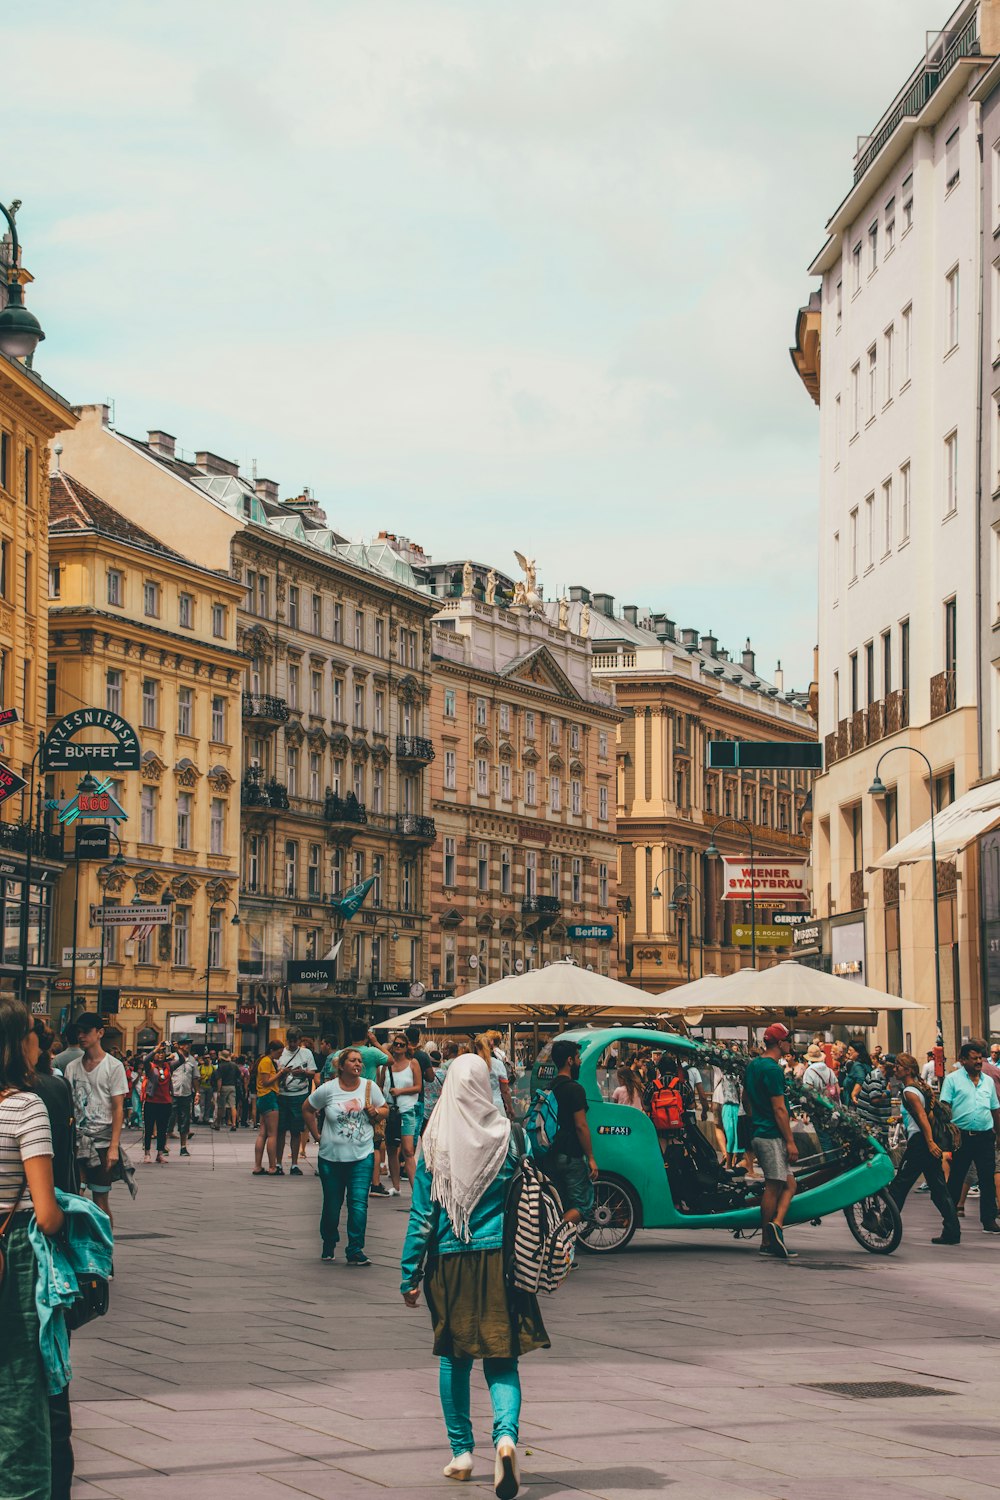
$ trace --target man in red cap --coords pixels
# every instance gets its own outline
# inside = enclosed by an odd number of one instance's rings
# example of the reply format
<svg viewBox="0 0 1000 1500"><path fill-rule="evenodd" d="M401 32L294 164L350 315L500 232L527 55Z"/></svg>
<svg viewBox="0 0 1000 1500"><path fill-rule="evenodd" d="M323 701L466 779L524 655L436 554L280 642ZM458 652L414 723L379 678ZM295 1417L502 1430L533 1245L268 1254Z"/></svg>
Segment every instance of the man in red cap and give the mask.
<svg viewBox="0 0 1000 1500"><path fill-rule="evenodd" d="M795 1189L795 1180L791 1170L798 1157L785 1098L786 1079L779 1059L790 1051L790 1032L782 1023L774 1023L764 1031L764 1054L752 1059L746 1070L744 1090L744 1109L750 1120L751 1148L763 1171L765 1182L761 1204L762 1238L760 1254L788 1260L789 1253L785 1246L782 1226Z"/></svg>

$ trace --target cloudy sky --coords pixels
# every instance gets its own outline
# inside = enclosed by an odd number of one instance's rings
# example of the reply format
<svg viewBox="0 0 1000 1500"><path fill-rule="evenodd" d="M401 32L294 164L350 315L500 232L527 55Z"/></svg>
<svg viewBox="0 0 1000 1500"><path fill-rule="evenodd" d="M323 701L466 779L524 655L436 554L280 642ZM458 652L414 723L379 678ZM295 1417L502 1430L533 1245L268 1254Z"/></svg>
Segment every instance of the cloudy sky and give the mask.
<svg viewBox="0 0 1000 1500"><path fill-rule="evenodd" d="M166 427L186 451L206 447L280 481L284 495L312 486L337 528L354 538L385 528L417 538L437 559L475 557L513 570L513 547L535 554L547 594L578 582L715 632L734 650L749 633L767 672L779 656L796 685L808 682L815 631L816 410L795 378L787 351L825 221L848 189L855 138L869 130L947 12L931 0L761 0L678 5L674 0L202 0L149 6L130 0L42 0L4 17L5 46L18 65L5 84L5 201L18 196L31 302L48 334L36 368L75 403L111 399L122 431Z"/></svg>

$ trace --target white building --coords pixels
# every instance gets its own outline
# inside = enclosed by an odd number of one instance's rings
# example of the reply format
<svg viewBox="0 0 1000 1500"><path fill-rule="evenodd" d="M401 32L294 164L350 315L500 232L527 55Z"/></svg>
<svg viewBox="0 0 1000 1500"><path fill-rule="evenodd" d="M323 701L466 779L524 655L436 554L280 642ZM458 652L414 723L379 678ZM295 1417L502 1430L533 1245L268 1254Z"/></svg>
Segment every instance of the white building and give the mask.
<svg viewBox="0 0 1000 1500"><path fill-rule="evenodd" d="M953 13L855 154L853 186L827 224L827 240L809 269L821 278L822 360L802 339L816 304L800 313L795 361L811 394L820 396L819 728L828 768L815 784L814 854L816 914L830 919L829 946L859 978L926 1004L927 1013L889 1036L891 1044L919 1049L934 1044L935 992L930 862L885 869L870 868L897 841L951 802L998 765L982 765L978 728L980 609L979 515L981 186L979 105L969 94L1000 47L1000 0L970 0ZM951 1056L963 1031L982 1029L975 847L940 867L938 884L944 1037ZM867 795L880 757L906 745L927 756L888 754L880 771L890 794L883 802Z"/></svg>

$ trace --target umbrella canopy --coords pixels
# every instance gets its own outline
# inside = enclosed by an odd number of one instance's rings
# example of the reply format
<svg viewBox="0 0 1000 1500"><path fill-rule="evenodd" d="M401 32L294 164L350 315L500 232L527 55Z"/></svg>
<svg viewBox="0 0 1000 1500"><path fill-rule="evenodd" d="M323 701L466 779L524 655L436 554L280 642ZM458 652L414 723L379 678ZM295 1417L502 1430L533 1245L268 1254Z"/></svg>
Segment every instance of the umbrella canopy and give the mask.
<svg viewBox="0 0 1000 1500"><path fill-rule="evenodd" d="M603 1019L623 1021L634 1017L659 1016L672 1008L665 995L652 995L562 959L544 967L508 977L459 997L418 1007L404 1015L377 1024L376 1030L392 1031L419 1021L436 1027L454 1020L469 1028L550 1019L561 1021Z"/></svg>
<svg viewBox="0 0 1000 1500"><path fill-rule="evenodd" d="M787 960L765 970L741 969L725 977L709 978L670 990L667 1011L672 1014L684 1014L690 1024L700 1024L693 1019L695 1012L715 1022L724 1016L736 1019L804 1016L812 1022L824 1018L842 1018L847 1021L886 1011L896 1012L923 1010L917 1003Z"/></svg>

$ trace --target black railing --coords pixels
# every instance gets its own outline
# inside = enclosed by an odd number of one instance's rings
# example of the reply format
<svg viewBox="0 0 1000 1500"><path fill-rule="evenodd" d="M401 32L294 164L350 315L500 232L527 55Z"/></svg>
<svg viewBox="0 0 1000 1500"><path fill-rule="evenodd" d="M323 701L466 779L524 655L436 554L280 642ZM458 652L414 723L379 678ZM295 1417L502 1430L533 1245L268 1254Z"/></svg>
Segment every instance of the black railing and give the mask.
<svg viewBox="0 0 1000 1500"><path fill-rule="evenodd" d="M34 828L27 824L10 822L0 824L0 848L27 853L30 844L33 855L46 859L61 860L65 858L63 830L51 832Z"/></svg>
<svg viewBox="0 0 1000 1500"><path fill-rule="evenodd" d="M407 813L397 813L395 817L395 825L397 834L406 838L433 841L436 837L436 825L434 819L428 817Z"/></svg>
<svg viewBox="0 0 1000 1500"><path fill-rule="evenodd" d="M397 735L396 744L396 751L397 759L425 763L432 761L435 757L435 748L433 742L426 738L418 736Z"/></svg>
<svg viewBox="0 0 1000 1500"><path fill-rule="evenodd" d="M352 792L345 798L328 791L324 801L324 818L329 823L348 823L361 825L367 823L368 819L365 804L359 801Z"/></svg>
<svg viewBox="0 0 1000 1500"><path fill-rule="evenodd" d="M288 705L284 698L266 694L256 694L244 693L242 697L242 718L279 723L287 721L289 716Z"/></svg>
<svg viewBox="0 0 1000 1500"><path fill-rule="evenodd" d="M561 913L561 902L557 897L540 895L527 896L522 899L521 908L522 915L555 915Z"/></svg>
<svg viewBox="0 0 1000 1500"><path fill-rule="evenodd" d="M276 810L289 809L289 800L287 787L273 778L265 781L258 771L250 770L244 777L241 784L241 803L243 807Z"/></svg>

